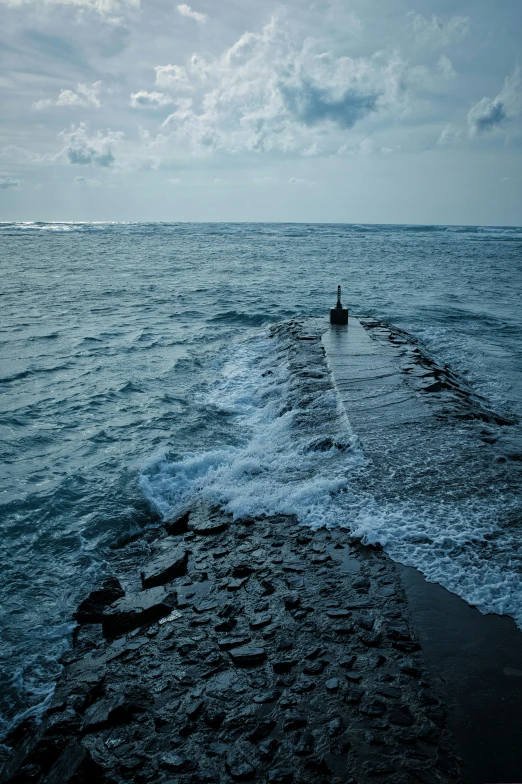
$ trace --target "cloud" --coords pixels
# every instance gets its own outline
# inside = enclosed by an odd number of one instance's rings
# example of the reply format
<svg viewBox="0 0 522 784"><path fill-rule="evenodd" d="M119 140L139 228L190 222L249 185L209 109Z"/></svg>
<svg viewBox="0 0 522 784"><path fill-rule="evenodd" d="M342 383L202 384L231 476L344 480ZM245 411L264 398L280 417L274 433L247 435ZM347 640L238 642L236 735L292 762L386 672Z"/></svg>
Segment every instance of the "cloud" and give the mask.
<svg viewBox="0 0 522 784"><path fill-rule="evenodd" d="M181 4L177 6L178 13L182 16L189 18L199 23L204 23L208 20L208 16L206 14L195 11L187 4Z"/></svg>
<svg viewBox="0 0 522 784"><path fill-rule="evenodd" d="M337 150L337 154L340 155L367 156L372 154L374 150L372 138L366 137L357 142L348 142L343 145Z"/></svg>
<svg viewBox="0 0 522 784"><path fill-rule="evenodd" d="M141 90L130 95L130 105L134 108L143 109L152 108L154 109L163 108L173 103L173 99L164 93L153 91L152 93L145 90Z"/></svg>
<svg viewBox="0 0 522 784"><path fill-rule="evenodd" d="M482 98L469 112L467 117L469 136L476 136L496 129L503 125L509 120L518 116L522 113L522 72L518 66L510 77L506 78L501 92L493 99L486 97Z"/></svg>
<svg viewBox="0 0 522 784"><path fill-rule="evenodd" d="M444 23L442 19L435 15L428 19L421 14L413 12L409 12L412 22L414 32L418 43L443 48L448 46L452 43L460 40L468 34L469 30L470 21L469 17L459 16L454 16Z"/></svg>
<svg viewBox="0 0 522 784"><path fill-rule="evenodd" d="M17 189L21 186L19 180L15 179L10 176L0 177L0 190Z"/></svg>
<svg viewBox="0 0 522 784"><path fill-rule="evenodd" d="M156 77L155 81L156 85L163 88L179 90L192 90L193 88L189 81L189 75L186 69L178 65L167 64L169 65L155 67Z"/></svg>
<svg viewBox="0 0 522 784"><path fill-rule="evenodd" d="M195 53L184 65L170 64L155 67L156 85L165 89L191 93L191 98L177 97L174 110L162 124L161 129L168 128L171 142L181 146L186 145L193 154L207 154L211 152L244 153L276 152L286 154L306 155L335 152L341 144L340 135L364 120L378 114L400 114L406 106L405 83L406 65L398 54L378 52L371 57L352 58L327 52L318 40L309 37L301 44L296 43L289 28L275 17L258 33L246 32L218 57L206 59Z"/></svg>
<svg viewBox="0 0 522 784"><path fill-rule="evenodd" d="M105 20L109 22L116 22L121 20L119 14L139 9L140 4L140 0L45 0L45 6L66 6L77 9L81 13L87 11L91 11L97 14ZM43 5L41 0L0 0L0 2L12 8L18 8L24 6L32 5L38 7Z"/></svg>
<svg viewBox="0 0 522 784"><path fill-rule="evenodd" d="M273 185L278 184L279 181L278 178L271 176L263 176L265 177L254 178L253 183L257 185Z"/></svg>
<svg viewBox="0 0 522 784"><path fill-rule="evenodd" d="M301 178L291 177L288 181L289 184L304 187L312 187L315 183L305 179Z"/></svg>
<svg viewBox="0 0 522 784"><path fill-rule="evenodd" d="M101 103L98 97L99 90L102 82L98 81L93 83L90 87L84 84L78 84L76 90L62 89L56 100L48 99L43 99L33 103L33 108L40 110L52 107L93 107L97 108L101 107Z"/></svg>
<svg viewBox="0 0 522 784"><path fill-rule="evenodd" d="M437 141L437 145L441 146L445 146L455 144L459 142L461 138L461 130L457 128L450 124L446 124L439 136Z"/></svg>
<svg viewBox="0 0 522 784"><path fill-rule="evenodd" d="M61 131L58 135L66 144L57 157L65 157L71 164L84 165L90 164L102 167L111 167L115 161L115 157L113 153L113 147L119 143L124 136L123 132L113 132L109 130L104 133L100 130L94 134L90 133L88 124L82 122L77 126L72 125L68 130Z"/></svg>
<svg viewBox="0 0 522 784"><path fill-rule="evenodd" d="M82 187L101 187L102 183L96 179L88 178L81 176L75 176L74 181L75 185Z"/></svg>
<svg viewBox="0 0 522 784"><path fill-rule="evenodd" d="M348 87L337 96L331 89L314 85L307 80L303 79L296 84L290 85L280 84L279 88L288 111L298 120L311 127L329 120L342 128L352 128L357 122L371 112L375 111L379 97L379 93L367 94L358 92L357 88Z"/></svg>

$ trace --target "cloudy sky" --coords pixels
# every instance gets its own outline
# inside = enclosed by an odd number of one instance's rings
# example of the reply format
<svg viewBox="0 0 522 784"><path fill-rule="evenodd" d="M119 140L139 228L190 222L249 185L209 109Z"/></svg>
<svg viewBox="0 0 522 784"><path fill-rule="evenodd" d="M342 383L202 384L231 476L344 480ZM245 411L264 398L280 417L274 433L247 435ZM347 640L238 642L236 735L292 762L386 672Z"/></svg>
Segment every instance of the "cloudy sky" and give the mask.
<svg viewBox="0 0 522 784"><path fill-rule="evenodd" d="M292 0L282 4L266 0L191 0L191 5L171 0L0 0L0 220L247 220L408 223L522 224L522 2L517 0Z"/></svg>

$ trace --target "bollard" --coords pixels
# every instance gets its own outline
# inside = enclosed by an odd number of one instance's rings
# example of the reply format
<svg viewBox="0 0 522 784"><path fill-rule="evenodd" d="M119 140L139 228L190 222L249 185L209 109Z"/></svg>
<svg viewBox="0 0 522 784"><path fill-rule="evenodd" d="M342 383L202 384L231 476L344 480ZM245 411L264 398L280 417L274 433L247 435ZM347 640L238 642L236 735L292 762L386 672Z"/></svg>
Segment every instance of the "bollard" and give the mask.
<svg viewBox="0 0 522 784"><path fill-rule="evenodd" d="M348 324L348 309L343 307L341 303L341 287L339 284L337 292L337 303L335 307L330 309L330 324L344 325Z"/></svg>

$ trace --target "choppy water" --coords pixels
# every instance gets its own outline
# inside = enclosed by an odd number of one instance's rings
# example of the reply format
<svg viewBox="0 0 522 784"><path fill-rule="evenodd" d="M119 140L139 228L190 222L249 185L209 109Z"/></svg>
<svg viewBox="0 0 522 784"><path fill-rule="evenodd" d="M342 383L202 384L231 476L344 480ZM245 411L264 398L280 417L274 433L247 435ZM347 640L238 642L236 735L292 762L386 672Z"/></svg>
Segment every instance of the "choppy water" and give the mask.
<svg viewBox="0 0 522 784"><path fill-rule="evenodd" d="M334 524L339 492L349 501L351 480L368 470L363 443L344 453L306 449L282 411L296 389L282 345L268 336L265 325L295 316L323 316L333 303L338 281L352 312L384 318L422 339L432 352L450 365L502 415L522 417L522 229L504 228L250 224L5 224L0 224L1 299L0 366L1 445L0 548L0 730L44 700L59 669L57 658L70 641L72 609L96 578L115 542L199 491L222 502L238 515L282 510L298 514L304 525ZM458 593L460 577L470 568L484 575L499 574L495 591L481 597L483 611L504 609L522 622L515 585L520 571L520 513L508 520L510 553L499 547L495 561L478 545L438 542L437 578ZM346 437L358 442L330 389L316 404ZM373 535L386 541L386 521L375 495L361 512ZM474 506L482 531L503 539L503 521ZM512 455L522 454L521 426L515 425L510 436ZM405 540L394 552L415 561L415 546ZM429 515L423 516L422 535L429 534ZM460 461L457 433L453 461ZM307 433L308 445L322 434Z"/></svg>

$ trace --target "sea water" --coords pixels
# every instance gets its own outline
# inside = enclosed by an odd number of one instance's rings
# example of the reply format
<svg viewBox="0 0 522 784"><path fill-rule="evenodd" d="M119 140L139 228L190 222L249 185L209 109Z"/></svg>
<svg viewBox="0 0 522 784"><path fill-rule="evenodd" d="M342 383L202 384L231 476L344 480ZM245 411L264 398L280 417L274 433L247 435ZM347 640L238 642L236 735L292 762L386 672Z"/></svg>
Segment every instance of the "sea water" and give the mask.
<svg viewBox="0 0 522 784"><path fill-rule="evenodd" d="M0 733L43 706L60 671L59 656L71 644L71 611L106 569L112 548L132 533L159 521L199 494L220 504L237 517L283 512L296 515L304 526L344 525L370 540L382 542L393 557L428 571L418 537L433 538L428 576L468 599L466 574L479 575L483 589L477 603L481 611L507 612L522 626L520 579L522 553L520 504L503 519L498 508L478 501L446 510L449 519L462 521L445 537L440 535L441 521L428 497L402 498L392 514L376 493L358 492L370 461L332 385L317 398L316 432L296 433L291 404L300 389L290 369L285 344L270 337L268 325L296 316L324 317L335 302L337 284L343 285L343 300L351 312L387 320L420 339L442 361L448 363L497 413L516 422L510 429L510 460L522 460L522 308L522 228L496 227L275 224L212 224L4 223L0 225L1 294L0 305L0 536ZM314 449L326 432L344 448ZM459 466L459 443L457 430L452 435L452 469ZM495 549L482 547L488 533L495 538Z"/></svg>

